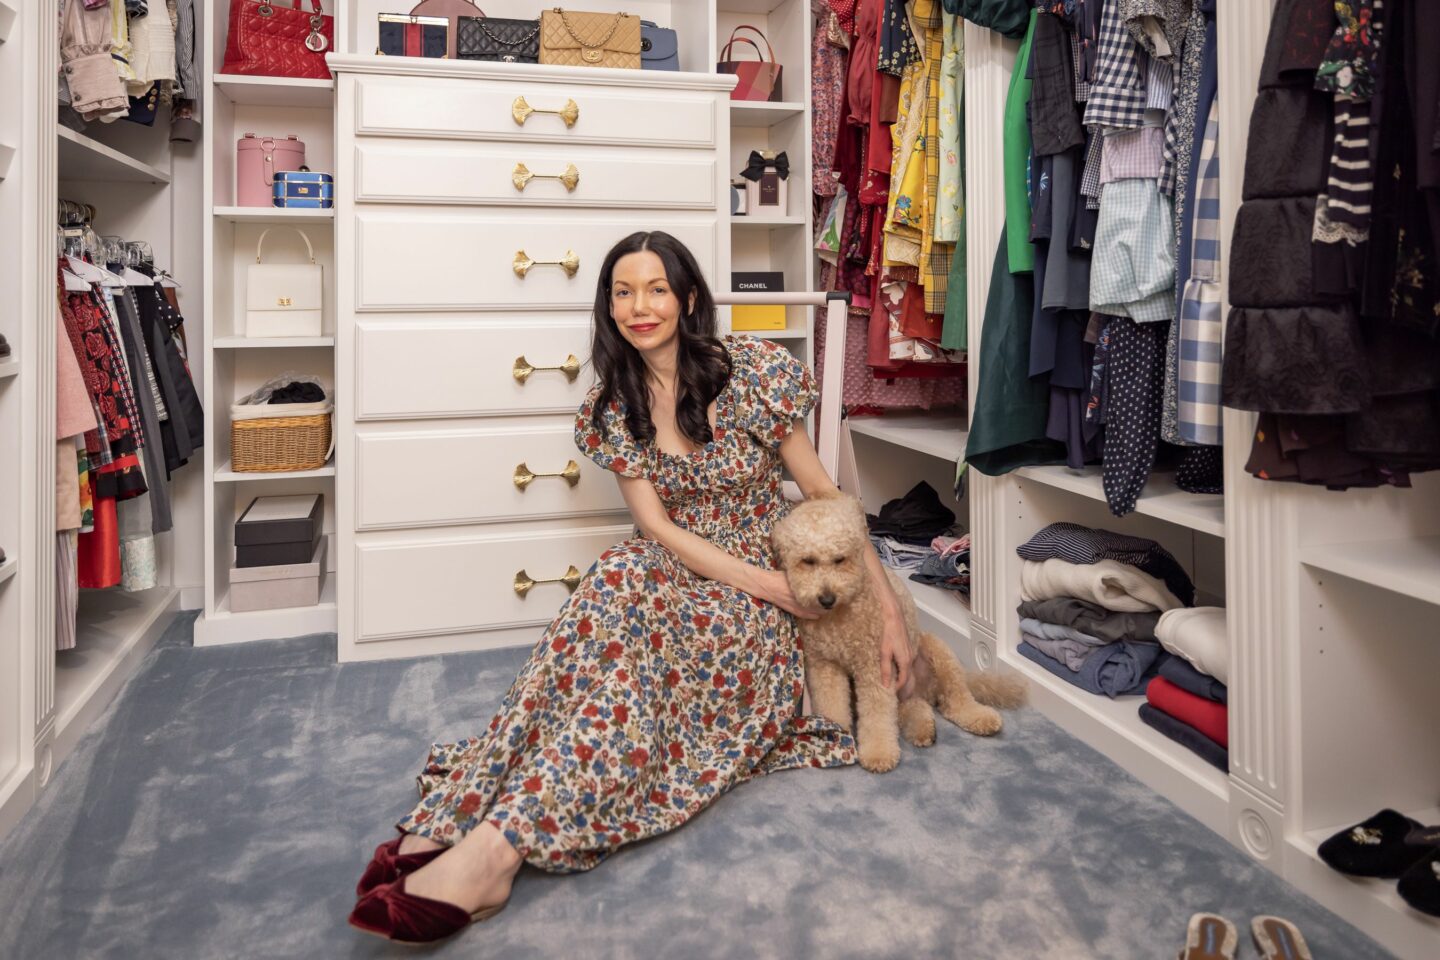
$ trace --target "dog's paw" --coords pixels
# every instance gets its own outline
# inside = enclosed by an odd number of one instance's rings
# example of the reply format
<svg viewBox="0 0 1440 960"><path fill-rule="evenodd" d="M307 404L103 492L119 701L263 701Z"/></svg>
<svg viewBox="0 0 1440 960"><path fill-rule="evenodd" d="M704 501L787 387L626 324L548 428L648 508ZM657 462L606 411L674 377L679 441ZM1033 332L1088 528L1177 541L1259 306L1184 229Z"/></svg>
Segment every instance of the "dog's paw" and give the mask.
<svg viewBox="0 0 1440 960"><path fill-rule="evenodd" d="M923 748L931 746L935 743L936 737L933 721L927 730L919 731L914 731L907 733L906 738L912 745Z"/></svg>
<svg viewBox="0 0 1440 960"><path fill-rule="evenodd" d="M900 759L900 752L898 744L889 744L883 747L872 748L868 749L862 744L859 750L859 762L863 768L873 773L884 773L892 770L897 766Z"/></svg>
<svg viewBox="0 0 1440 960"><path fill-rule="evenodd" d="M918 747L927 747L933 745L936 735L934 714L929 704L917 698L901 702L900 707L900 726L901 732L906 741Z"/></svg>
<svg viewBox="0 0 1440 960"><path fill-rule="evenodd" d="M978 736L992 736L1002 729L1002 717L994 708L977 703L972 700L957 708L947 705L941 710L946 718L964 730Z"/></svg>

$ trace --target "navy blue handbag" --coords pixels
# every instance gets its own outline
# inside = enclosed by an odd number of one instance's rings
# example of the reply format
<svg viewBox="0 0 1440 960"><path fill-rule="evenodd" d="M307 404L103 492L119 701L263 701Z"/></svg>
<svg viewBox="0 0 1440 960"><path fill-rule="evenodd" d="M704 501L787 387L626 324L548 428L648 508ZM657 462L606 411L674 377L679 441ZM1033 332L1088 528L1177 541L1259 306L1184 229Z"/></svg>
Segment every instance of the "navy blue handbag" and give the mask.
<svg viewBox="0 0 1440 960"><path fill-rule="evenodd" d="M678 56L678 38L675 30L667 28L660 28L653 21L641 20L641 65L643 70L661 70L676 71L680 70Z"/></svg>

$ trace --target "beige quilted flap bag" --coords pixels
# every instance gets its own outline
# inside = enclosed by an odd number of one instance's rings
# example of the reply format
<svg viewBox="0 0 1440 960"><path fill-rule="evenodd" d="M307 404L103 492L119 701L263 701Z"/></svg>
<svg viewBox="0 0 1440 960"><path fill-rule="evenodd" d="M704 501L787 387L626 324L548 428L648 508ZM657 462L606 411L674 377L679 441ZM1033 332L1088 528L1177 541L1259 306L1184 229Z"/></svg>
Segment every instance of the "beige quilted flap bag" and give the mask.
<svg viewBox="0 0 1440 960"><path fill-rule="evenodd" d="M641 69L641 22L639 17L622 13L610 14L568 11L558 8L542 12L539 63L549 65Z"/></svg>

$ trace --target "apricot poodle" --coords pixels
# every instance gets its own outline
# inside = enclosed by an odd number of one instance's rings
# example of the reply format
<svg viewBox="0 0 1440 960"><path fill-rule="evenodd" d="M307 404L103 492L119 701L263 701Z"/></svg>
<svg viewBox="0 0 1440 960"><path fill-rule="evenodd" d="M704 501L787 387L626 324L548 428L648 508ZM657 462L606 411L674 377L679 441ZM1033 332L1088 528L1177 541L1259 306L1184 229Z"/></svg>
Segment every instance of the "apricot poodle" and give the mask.
<svg viewBox="0 0 1440 960"><path fill-rule="evenodd" d="M799 620L808 683L814 706L821 715L856 733L861 766L873 772L890 771L900 758L899 733L916 746L930 746L935 740L934 706L947 719L975 735L988 736L1001 730L1002 720L995 707L1012 708L1024 703L1027 691L1022 681L985 672L968 676L948 646L935 635L919 630L916 605L904 582L890 570L885 572L900 602L908 632L912 674L903 689L888 689L882 684L879 657L883 615L875 584L863 557L868 535L863 506L853 497L837 496L800 502L776 527L772 536L777 558L799 603L825 612L818 620ZM851 680L859 724L851 725Z"/></svg>

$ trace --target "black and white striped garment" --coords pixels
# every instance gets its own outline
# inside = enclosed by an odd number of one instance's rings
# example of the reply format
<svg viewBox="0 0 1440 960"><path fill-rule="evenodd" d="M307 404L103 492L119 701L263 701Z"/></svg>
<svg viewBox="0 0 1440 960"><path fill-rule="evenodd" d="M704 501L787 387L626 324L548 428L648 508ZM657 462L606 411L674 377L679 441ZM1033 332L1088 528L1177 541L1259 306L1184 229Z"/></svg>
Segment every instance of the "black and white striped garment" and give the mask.
<svg viewBox="0 0 1440 960"><path fill-rule="evenodd" d="M1060 521L1045 527L1017 549L1017 554L1023 559L1039 562L1049 559L1057 559L1076 564L1087 564L1110 560L1130 565L1164 582L1177 599L1189 607L1194 604L1194 584L1172 554L1155 541Z"/></svg>
<svg viewBox="0 0 1440 960"><path fill-rule="evenodd" d="M1371 215L1371 197L1374 175L1370 159L1371 121L1371 101L1355 101L1336 96L1334 106L1334 133L1326 191L1317 200L1312 239L1316 242L1333 243L1344 241L1353 246L1368 240Z"/></svg>

